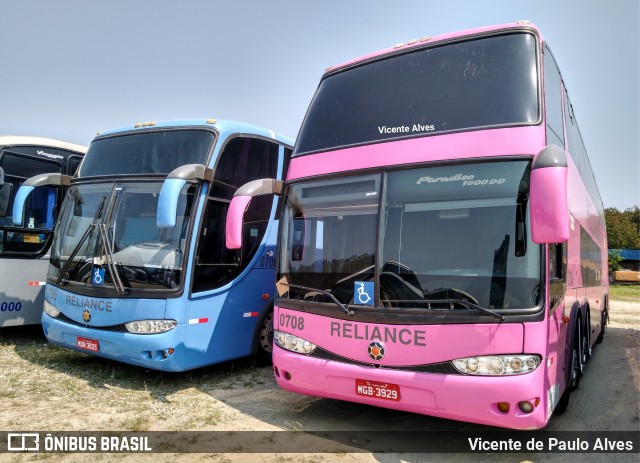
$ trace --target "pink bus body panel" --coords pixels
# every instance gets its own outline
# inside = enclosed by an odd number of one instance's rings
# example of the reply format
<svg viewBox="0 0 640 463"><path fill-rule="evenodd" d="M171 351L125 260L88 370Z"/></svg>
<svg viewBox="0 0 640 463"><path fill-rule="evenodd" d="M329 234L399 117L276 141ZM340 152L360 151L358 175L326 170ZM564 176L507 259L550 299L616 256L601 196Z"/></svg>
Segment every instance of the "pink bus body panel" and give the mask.
<svg viewBox="0 0 640 463"><path fill-rule="evenodd" d="M542 125L534 126L493 129L423 137L349 148L306 156L292 158L288 174L288 180L319 175L376 167L430 162L444 160L450 161L489 157L490 156L535 156L544 146L545 131Z"/></svg>
<svg viewBox="0 0 640 463"><path fill-rule="evenodd" d="M522 323L490 324L406 325L388 325L368 323L359 323L279 308L279 316L274 325L277 330L281 328L278 321L281 317L293 316L304 318L304 329L300 330L289 327L281 327L284 331L301 337L320 346L330 345L332 353L360 362L372 363L367 349L371 341L379 340L384 343L386 351L384 359L377 363L384 365L405 366L431 364L472 356L498 354L522 354L522 341L524 332Z"/></svg>
<svg viewBox="0 0 640 463"><path fill-rule="evenodd" d="M277 370L276 379L281 388L297 393L349 401L452 419L517 429L533 429L543 427L547 420L547 397L540 397L540 391L545 391L544 367L527 374L497 378L461 375L450 375L381 369L315 358L289 352L274 345L274 366ZM368 380L398 385L400 390L400 401L393 401L356 395L356 379ZM541 400L533 412L525 415L516 407L519 401ZM497 409L497 402L510 402L510 411L504 414ZM286 380L286 373L291 378Z"/></svg>
<svg viewBox="0 0 640 463"><path fill-rule="evenodd" d="M448 375L400 370L402 366L414 366L444 362L458 358L481 355L523 353L523 337L526 354L537 353L545 358L546 351L540 351L546 344L545 321L532 324L420 325L396 325L396 342L390 342L384 329L394 329L393 325L352 322L276 307L274 328L299 336L321 347L326 346L332 353L367 365L360 365L316 358L289 352L274 345L274 364L277 382L282 388L293 392L361 403L489 425L519 429L533 429L543 427L548 418L548 385L556 382L554 370L548 378L546 369L541 365L531 373L500 378L464 375ZM392 401L356 395L356 379L395 384L400 387L400 401ZM368 354L368 345L373 340L381 340L385 346L385 358L374 363ZM286 320L288 316L304 318L302 330L280 325L281 316ZM532 413L524 414L517 407L519 401L535 401L539 403ZM497 409L497 402L510 402L510 411L505 414ZM372 363L398 368L371 368ZM376 327L381 339L372 337ZM337 336L338 332L351 337ZM417 332L425 335L416 337Z"/></svg>

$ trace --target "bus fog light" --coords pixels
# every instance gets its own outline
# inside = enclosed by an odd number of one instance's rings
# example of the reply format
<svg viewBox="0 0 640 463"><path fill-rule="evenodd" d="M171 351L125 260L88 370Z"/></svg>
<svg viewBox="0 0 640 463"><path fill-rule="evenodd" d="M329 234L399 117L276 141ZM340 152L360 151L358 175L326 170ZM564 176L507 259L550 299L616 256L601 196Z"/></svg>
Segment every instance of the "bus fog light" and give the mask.
<svg viewBox="0 0 640 463"><path fill-rule="evenodd" d="M276 330L274 333L274 342L280 347L290 351L305 354L310 354L316 349L316 345L302 338L286 333Z"/></svg>
<svg viewBox="0 0 640 463"><path fill-rule="evenodd" d="M530 413L534 410L534 406L531 402L527 401L522 401L518 403L520 410L525 413Z"/></svg>
<svg viewBox="0 0 640 463"><path fill-rule="evenodd" d="M498 410L499 410L504 413L508 413L510 408L510 406L508 402L499 402L497 405Z"/></svg>
<svg viewBox="0 0 640 463"><path fill-rule="evenodd" d="M456 369L463 374L476 375L496 376L501 375L516 375L528 373L534 370L540 365L541 359L540 355L528 355L502 355L484 356L456 359L451 362Z"/></svg>
<svg viewBox="0 0 640 463"><path fill-rule="evenodd" d="M61 312L54 306L46 300L45 299L43 309L46 314L51 317L55 318L59 316Z"/></svg>
<svg viewBox="0 0 640 463"><path fill-rule="evenodd" d="M163 333L172 330L177 326L177 322L174 320L141 320L130 322L125 324L126 329L131 333L138 334L154 334Z"/></svg>

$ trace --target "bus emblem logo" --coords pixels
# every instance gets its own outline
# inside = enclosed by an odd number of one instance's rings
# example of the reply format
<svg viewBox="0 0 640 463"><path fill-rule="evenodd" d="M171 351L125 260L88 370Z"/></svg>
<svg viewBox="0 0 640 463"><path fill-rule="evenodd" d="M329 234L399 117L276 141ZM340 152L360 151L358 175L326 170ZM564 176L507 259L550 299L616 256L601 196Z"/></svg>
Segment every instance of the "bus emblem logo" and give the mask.
<svg viewBox="0 0 640 463"><path fill-rule="evenodd" d="M374 360L380 360L384 358L385 354L385 348L383 343L378 341L374 341L369 344L368 349L369 356Z"/></svg>
<svg viewBox="0 0 640 463"><path fill-rule="evenodd" d="M90 322L91 318L91 314L89 310L87 309L85 309L82 316L84 321L87 323Z"/></svg>

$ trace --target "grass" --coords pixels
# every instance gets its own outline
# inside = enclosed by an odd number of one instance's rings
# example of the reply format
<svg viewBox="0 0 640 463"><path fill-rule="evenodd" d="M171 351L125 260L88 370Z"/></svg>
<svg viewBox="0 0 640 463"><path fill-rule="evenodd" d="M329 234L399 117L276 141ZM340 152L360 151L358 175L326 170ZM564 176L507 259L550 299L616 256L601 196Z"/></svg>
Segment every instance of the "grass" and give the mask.
<svg viewBox="0 0 640 463"><path fill-rule="evenodd" d="M58 347L46 342L40 327L21 327L0 330L0 409L7 412L0 415L0 425L32 429L32 417L38 416L38 425L44 429L53 426L58 430L77 429L87 425L86 420L93 429L120 429L125 431L213 429L222 425L229 419L215 395L217 390L242 389L266 382L273 374L270 368L259 368L250 360L242 360L177 374L158 372L114 362Z"/></svg>
<svg viewBox="0 0 640 463"><path fill-rule="evenodd" d="M640 285L610 285L610 300L626 301L635 302L640 302Z"/></svg>

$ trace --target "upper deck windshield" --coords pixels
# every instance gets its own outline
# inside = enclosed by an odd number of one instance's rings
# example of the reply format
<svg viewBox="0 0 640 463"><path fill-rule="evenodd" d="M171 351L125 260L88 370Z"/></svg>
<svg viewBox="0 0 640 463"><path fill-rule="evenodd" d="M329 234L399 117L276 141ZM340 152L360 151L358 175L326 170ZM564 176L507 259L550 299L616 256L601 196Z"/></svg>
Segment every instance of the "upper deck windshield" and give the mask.
<svg viewBox="0 0 640 463"><path fill-rule="evenodd" d="M73 185L65 202L52 248L48 277L58 281L85 284L95 284L91 277L97 266L105 270L105 274L99 285L113 286L114 282L113 270L117 273L125 288L170 289L178 288L182 280L188 229L195 200L196 186L187 184L183 189L178 202L176 227L159 229L156 225L157 200L162 183L138 181ZM114 264L110 268L109 261Z"/></svg>
<svg viewBox="0 0 640 463"><path fill-rule="evenodd" d="M110 175L137 175L159 174L166 175L178 167L187 164L205 164L214 141L214 133L204 130L160 130L129 134L94 140L91 144L79 171L79 177Z"/></svg>
<svg viewBox="0 0 640 463"><path fill-rule="evenodd" d="M370 62L329 75L321 81L301 128L294 155L380 141L485 127L532 124L540 119L538 87L537 40L531 33L521 32L477 38L417 49Z"/></svg>
<svg viewBox="0 0 640 463"><path fill-rule="evenodd" d="M353 304L355 281L375 281L375 306L423 308L452 308L452 302L427 305L430 300L463 300L492 310L529 309L537 306L540 299L540 247L529 240L527 203L530 166L528 161L509 161L433 167L389 172L322 181L301 182L289 186L285 211L279 263L279 278L285 276L290 284L331 292L342 304ZM329 302L326 294L291 287L288 298Z"/></svg>

